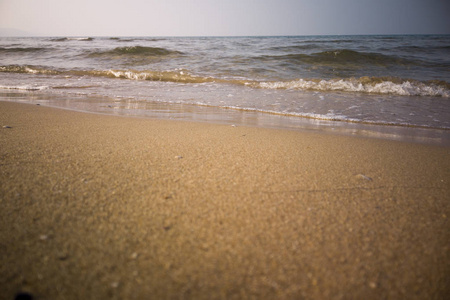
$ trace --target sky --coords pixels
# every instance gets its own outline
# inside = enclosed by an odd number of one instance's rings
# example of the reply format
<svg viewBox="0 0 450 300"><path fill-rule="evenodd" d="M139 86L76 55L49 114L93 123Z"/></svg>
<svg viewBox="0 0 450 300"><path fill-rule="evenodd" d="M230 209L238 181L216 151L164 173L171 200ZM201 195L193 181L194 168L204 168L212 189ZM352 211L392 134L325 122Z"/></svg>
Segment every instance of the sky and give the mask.
<svg viewBox="0 0 450 300"><path fill-rule="evenodd" d="M450 0L445 0L0 0L0 30L42 36L226 36L289 35L336 35L359 34L450 34Z"/></svg>

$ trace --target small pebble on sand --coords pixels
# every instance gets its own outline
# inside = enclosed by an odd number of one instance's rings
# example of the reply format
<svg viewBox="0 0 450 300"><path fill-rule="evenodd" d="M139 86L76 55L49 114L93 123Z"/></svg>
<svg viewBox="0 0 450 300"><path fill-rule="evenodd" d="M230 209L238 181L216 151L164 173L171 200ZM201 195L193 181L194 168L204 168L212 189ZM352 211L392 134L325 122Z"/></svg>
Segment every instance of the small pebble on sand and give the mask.
<svg viewBox="0 0 450 300"><path fill-rule="evenodd" d="M25 292L21 292L16 295L14 299L17 300L31 300L33 299L33 295L29 293Z"/></svg>
<svg viewBox="0 0 450 300"><path fill-rule="evenodd" d="M367 176L363 174L357 174L356 176L357 178L369 181L372 181L372 178Z"/></svg>

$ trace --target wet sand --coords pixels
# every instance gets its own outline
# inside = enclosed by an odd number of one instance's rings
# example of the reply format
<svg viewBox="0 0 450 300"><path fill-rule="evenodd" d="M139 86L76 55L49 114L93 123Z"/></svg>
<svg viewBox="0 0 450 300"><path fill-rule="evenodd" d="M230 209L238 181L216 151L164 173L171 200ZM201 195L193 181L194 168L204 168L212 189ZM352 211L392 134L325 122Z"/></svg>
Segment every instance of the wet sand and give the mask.
<svg viewBox="0 0 450 300"><path fill-rule="evenodd" d="M305 132L90 114L26 104L0 102L0 281L1 299L12 299L23 292L37 299L443 299L450 294L450 147Z"/></svg>

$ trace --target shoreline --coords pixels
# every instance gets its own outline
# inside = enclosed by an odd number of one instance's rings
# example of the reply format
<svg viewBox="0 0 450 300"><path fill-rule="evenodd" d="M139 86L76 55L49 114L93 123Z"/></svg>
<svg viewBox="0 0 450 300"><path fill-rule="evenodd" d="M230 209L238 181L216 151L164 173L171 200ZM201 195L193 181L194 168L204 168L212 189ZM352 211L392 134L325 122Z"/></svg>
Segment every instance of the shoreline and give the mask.
<svg viewBox="0 0 450 300"><path fill-rule="evenodd" d="M125 299L142 298L237 299L248 298L271 299L337 299L341 298L380 299L443 299L450 292L447 284L450 272L449 199L450 147L324 133L315 131L299 131L144 118L119 118L109 115L86 113L28 104L0 101L0 204L0 240L2 259L0 270L0 287L6 300L26 291L37 299Z"/></svg>
<svg viewBox="0 0 450 300"><path fill-rule="evenodd" d="M196 122L276 129L281 130L307 131L337 135L365 137L386 140L427 144L450 146L450 129L421 126L391 124L381 124L368 122L347 120L329 120L304 116L285 115L280 113L263 112L259 111L202 105L143 101L132 101L125 99L115 99L105 96L56 95L49 93L27 93L14 91L0 95L0 101L34 104L80 112L105 114L110 115L142 118ZM66 101L61 101L60 97L64 97Z"/></svg>

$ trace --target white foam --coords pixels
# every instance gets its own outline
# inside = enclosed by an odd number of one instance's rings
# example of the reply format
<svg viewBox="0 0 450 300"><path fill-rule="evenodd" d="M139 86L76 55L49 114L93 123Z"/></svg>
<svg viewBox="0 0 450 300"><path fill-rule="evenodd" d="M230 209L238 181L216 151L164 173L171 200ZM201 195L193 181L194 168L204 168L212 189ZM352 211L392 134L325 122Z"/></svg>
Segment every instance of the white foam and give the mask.
<svg viewBox="0 0 450 300"><path fill-rule="evenodd" d="M285 111L283 112L271 110L262 109L245 107L233 106L219 106L222 108L238 110L243 111L247 111L265 113L278 115L291 116L301 117L320 120L339 121L348 121L353 122L360 121L362 120L353 119L343 115L337 115L332 112L325 114L308 113L290 112Z"/></svg>
<svg viewBox="0 0 450 300"><path fill-rule="evenodd" d="M22 90L33 91L50 89L50 87L48 86L38 86L24 85L20 85L18 86L0 86L0 89L5 89Z"/></svg>
<svg viewBox="0 0 450 300"><path fill-rule="evenodd" d="M89 41L93 39L89 37L69 37L71 38L67 38L67 40L71 40L84 41Z"/></svg>
<svg viewBox="0 0 450 300"><path fill-rule="evenodd" d="M444 87L436 85L429 85L419 82L413 82L407 81L400 83L395 83L391 81L385 81L374 83L364 83L359 80L355 79L323 80L317 81L300 79L295 81L283 82L263 82L259 83L259 87L270 89L294 89L307 90L330 91L358 92L365 93L388 94L407 96L431 96L450 97L450 91Z"/></svg>
<svg viewBox="0 0 450 300"><path fill-rule="evenodd" d="M310 113L298 112L284 112L262 109L244 107L234 106L219 106L222 108L231 109L241 111L246 111L276 115L280 115L288 117L298 117L316 120L321 121L336 121L354 123L360 123L378 125L385 125L410 126L414 124L406 122L396 122L380 120L368 120L353 118L343 115L336 114L332 112L325 114ZM420 127L431 127L432 126L424 125L420 125Z"/></svg>
<svg viewBox="0 0 450 300"><path fill-rule="evenodd" d="M137 80L143 80L147 79L147 74L145 73L140 73L128 71L118 71L110 70L109 69L108 74L112 74L114 76L118 78L123 78Z"/></svg>

